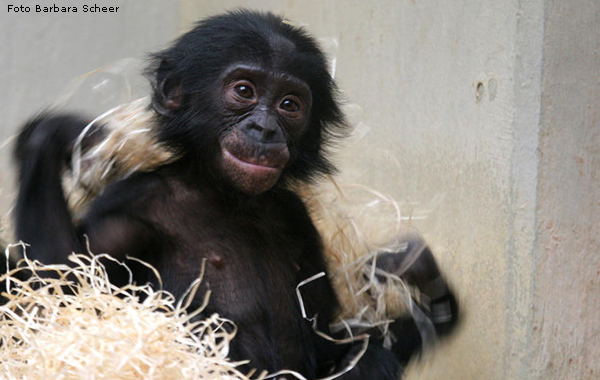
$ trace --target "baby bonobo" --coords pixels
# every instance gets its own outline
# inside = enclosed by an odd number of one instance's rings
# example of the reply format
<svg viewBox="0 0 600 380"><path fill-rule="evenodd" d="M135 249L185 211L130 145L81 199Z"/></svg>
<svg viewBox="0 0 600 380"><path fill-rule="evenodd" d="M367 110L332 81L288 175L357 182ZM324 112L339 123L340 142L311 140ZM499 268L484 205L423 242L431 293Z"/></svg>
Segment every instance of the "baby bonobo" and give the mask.
<svg viewBox="0 0 600 380"><path fill-rule="evenodd" d="M291 183L305 183L320 175L334 172L324 150L330 138L344 133L345 123L336 98L336 88L329 73L326 59L312 37L273 14L238 11L205 19L166 50L154 54L148 73L153 85L152 108L159 126L159 140L177 152L177 159L150 172L137 173L110 185L96 198L85 215L75 224L66 202L60 178L76 139L90 121L76 115L42 114L26 125L18 138L15 154L19 167L20 185L16 210L17 237L29 245L28 256L46 264L65 263L70 252L86 252L87 239L92 252L107 253L123 261L128 254L149 263L160 271L165 289L180 297L207 262L202 287L212 292L205 314L217 313L235 322L239 329L229 352L232 360L250 360L246 367L273 372L283 369L294 370L309 379L325 377L343 369L362 349L361 343L335 344L314 331L328 333L339 303L327 275L301 287L306 315L317 318L315 326L303 317L296 290L299 283L326 270L321 239L300 197L289 188ZM371 334L366 352L352 370L342 375L341 379L398 379L402 366L423 344L417 325L409 318L396 320L390 327L397 339L391 350L383 347L379 331L356 331ZM429 312L438 335L449 332L459 316L454 296L441 276L430 251L426 248L402 276L429 297ZM393 273L401 267L407 253L382 255L380 268ZM133 267L135 281L156 281L146 267ZM201 306L204 292L200 291L190 307ZM111 275L116 283L123 274L115 270Z"/></svg>

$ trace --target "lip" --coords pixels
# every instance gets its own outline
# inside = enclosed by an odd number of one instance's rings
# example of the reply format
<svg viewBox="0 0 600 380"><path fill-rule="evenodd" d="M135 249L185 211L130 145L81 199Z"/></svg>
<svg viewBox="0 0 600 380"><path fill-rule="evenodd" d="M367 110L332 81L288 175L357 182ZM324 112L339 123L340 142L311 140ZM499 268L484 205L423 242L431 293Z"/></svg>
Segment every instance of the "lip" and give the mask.
<svg viewBox="0 0 600 380"><path fill-rule="evenodd" d="M251 163L243 160L237 157L224 147L223 150L223 154L225 159L231 161L235 164L247 170L252 172L267 173L279 173L282 168L277 166L273 166L263 165L256 163Z"/></svg>

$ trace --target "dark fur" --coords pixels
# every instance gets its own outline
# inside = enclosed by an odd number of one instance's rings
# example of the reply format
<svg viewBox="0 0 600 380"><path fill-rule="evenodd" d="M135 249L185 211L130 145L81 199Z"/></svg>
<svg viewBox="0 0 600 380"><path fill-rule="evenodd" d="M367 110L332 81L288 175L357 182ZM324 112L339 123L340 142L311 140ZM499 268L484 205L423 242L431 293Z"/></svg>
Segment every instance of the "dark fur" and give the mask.
<svg viewBox="0 0 600 380"><path fill-rule="evenodd" d="M20 187L16 211L18 237L31 245L27 255L46 263L64 263L70 251L85 251L84 236L88 236L93 253L107 252L120 259L132 255L150 263L160 271L166 289L180 297L198 275L205 259L207 264L202 290L212 290L212 296L205 314L217 313L234 321L239 329L231 349L232 360L250 360L248 367L272 372L285 368L298 371L308 378L322 377L348 363L359 350L359 345L334 345L317 336L308 321L302 319L295 289L300 281L326 270L320 238L301 199L285 186L291 181L308 181L316 175L333 172L333 167L325 155L325 148L331 137L343 134L343 118L337 103L335 86L328 72L325 58L313 39L300 29L290 26L274 15L240 11L207 19L181 38L171 47L154 55L148 74L154 86L153 106L159 119L161 141L181 151L181 158L150 173L139 173L109 186L95 201L81 223L73 226L61 185L61 174L74 140L86 124L86 120L73 116L43 115L28 123L19 136L15 155L19 165ZM282 120L277 110L268 109L263 119L274 128L268 131L250 121L262 112L258 109L238 114L223 106L223 84L220 79L230 65L239 63L256 67L268 73L283 73L282 88L286 89L288 76L310 89L312 100L307 119L296 134L288 128L294 122ZM391 327L399 339L393 353L381 347L380 338L374 331L369 349L356 368L341 378L346 379L396 379L402 366L422 346L419 331L411 321L402 319ZM247 182L239 184L220 168L221 143L229 137L245 152L259 151L253 159L271 158L278 164L284 161L280 154L283 137L290 156L274 186L264 191L254 191ZM326 333L338 307L336 297L328 279L324 277L302 287L302 293L309 316L317 316L318 329ZM418 286L441 275L433 261L407 277ZM134 267L135 281L156 281L144 267ZM443 296L452 299L452 326L456 320L457 310L453 295L446 288ZM403 256L388 260L384 269L393 271ZM118 281L121 275L115 268L112 281ZM192 306L197 307L202 302L199 295ZM423 260L434 260L428 250Z"/></svg>

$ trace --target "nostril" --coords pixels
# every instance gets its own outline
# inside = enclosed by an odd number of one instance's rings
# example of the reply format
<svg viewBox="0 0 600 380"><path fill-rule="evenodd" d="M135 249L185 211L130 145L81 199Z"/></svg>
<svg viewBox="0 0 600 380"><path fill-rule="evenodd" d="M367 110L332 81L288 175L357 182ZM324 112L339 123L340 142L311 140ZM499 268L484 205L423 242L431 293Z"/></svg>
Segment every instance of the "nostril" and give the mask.
<svg viewBox="0 0 600 380"><path fill-rule="evenodd" d="M245 134L256 139L257 138L261 136L264 128L263 128L259 125L253 122L249 122L242 126L242 130L243 130Z"/></svg>
<svg viewBox="0 0 600 380"><path fill-rule="evenodd" d="M246 125L244 128L248 133L257 133L262 134L264 130L264 126L263 128L261 125L254 122L251 122L247 124Z"/></svg>
<svg viewBox="0 0 600 380"><path fill-rule="evenodd" d="M271 125L268 123L257 122L256 120L247 120L244 124L240 126L240 130L248 137L258 142L263 143L278 143L285 142L280 128L276 125Z"/></svg>
<svg viewBox="0 0 600 380"><path fill-rule="evenodd" d="M258 141L262 142L266 142L274 136L274 131L270 129L266 128L260 124L254 122L250 122L243 128L245 133L250 137Z"/></svg>
<svg viewBox="0 0 600 380"><path fill-rule="evenodd" d="M267 137L265 138L270 138L274 136L275 135L275 131L271 129L263 129L262 132L263 136Z"/></svg>
<svg viewBox="0 0 600 380"><path fill-rule="evenodd" d="M250 127L250 128L262 133L264 130L265 129L261 126L257 124L252 124Z"/></svg>

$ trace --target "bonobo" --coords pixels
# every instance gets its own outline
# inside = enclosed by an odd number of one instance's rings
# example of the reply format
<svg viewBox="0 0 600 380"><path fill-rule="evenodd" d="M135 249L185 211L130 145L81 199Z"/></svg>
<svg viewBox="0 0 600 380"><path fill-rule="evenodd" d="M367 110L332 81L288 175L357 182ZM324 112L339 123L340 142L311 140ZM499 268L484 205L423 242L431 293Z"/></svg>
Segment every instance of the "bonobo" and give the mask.
<svg viewBox="0 0 600 380"><path fill-rule="evenodd" d="M109 254L124 261L128 254L154 265L161 274L164 288L180 297L207 262L202 287L213 292L205 314L217 313L235 322L239 330L229 353L232 360L250 360L246 367L272 372L289 368L310 379L327 376L346 367L362 350L363 356L341 379L397 379L403 365L421 346L421 336L415 323L410 318L397 320L389 327L397 339L391 349L384 348L380 334L373 329L366 352L359 343L335 344L315 331L327 334L338 307L336 295L326 275L302 287L305 314L316 317L315 321L304 320L295 288L303 281L326 270L321 240L301 199L290 189L292 184L310 182L314 177L335 171L324 150L331 138L344 134L345 124L325 57L311 36L274 15L241 10L205 19L166 50L154 54L148 71L153 87L152 108L157 120L160 141L177 151L177 159L150 172L138 173L109 185L94 201L87 213L75 224L67 206L60 179L73 145L90 121L78 115L43 114L26 124L18 138L15 153L19 168L20 186L16 208L17 237L30 245L27 255L44 263L66 263L69 252L85 252L88 241L92 252ZM448 333L457 320L458 311L454 296L444 281L428 248L402 276L429 298L429 313L437 334ZM393 273L400 267L405 255L383 255L379 268ZM133 267L135 281L156 281L145 267ZM200 295L191 305L196 308L203 302ZM123 274L114 269L114 282Z"/></svg>

